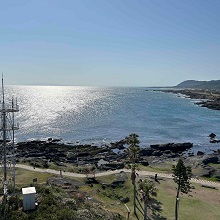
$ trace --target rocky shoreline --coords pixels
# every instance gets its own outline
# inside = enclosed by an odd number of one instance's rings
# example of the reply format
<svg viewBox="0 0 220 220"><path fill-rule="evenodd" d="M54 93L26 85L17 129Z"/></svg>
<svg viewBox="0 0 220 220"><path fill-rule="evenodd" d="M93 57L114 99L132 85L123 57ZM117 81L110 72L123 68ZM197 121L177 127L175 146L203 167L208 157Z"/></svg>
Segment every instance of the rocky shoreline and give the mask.
<svg viewBox="0 0 220 220"><path fill-rule="evenodd" d="M180 94L192 99L196 99L201 100L201 101L194 103L202 107L204 107L215 110L220 110L220 92L215 90L210 90L192 89L168 89L166 90L154 90L156 91L160 91L168 93Z"/></svg>
<svg viewBox="0 0 220 220"><path fill-rule="evenodd" d="M45 141L39 140L35 140L17 143L16 146L16 163L27 163L35 167L50 168L51 164L56 165L60 170L64 170L68 168L68 166L84 167L89 166L99 171L121 169L125 167L128 163L125 151L126 147L126 140L120 140L120 141L101 146L96 146L88 144L84 145L80 144L74 145L69 145L59 142L60 140L50 138ZM148 148L141 148L139 164L146 166L152 166L165 163L173 163L180 157L185 157L186 162L195 170L195 175L208 177L217 176L220 180L220 166L217 165L214 169L210 164L220 164L220 149L215 151L213 154L207 155L200 151L195 155L189 151L193 148L193 143L168 143L166 144L156 144L152 145ZM85 169L78 169L77 172L85 172Z"/></svg>

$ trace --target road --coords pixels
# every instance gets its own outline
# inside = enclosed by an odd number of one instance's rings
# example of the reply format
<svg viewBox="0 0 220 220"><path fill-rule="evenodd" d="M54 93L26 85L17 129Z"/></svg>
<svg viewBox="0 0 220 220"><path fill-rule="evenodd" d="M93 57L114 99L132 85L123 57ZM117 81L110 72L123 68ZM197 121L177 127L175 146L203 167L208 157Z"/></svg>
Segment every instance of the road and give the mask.
<svg viewBox="0 0 220 220"><path fill-rule="evenodd" d="M48 173L53 174L60 175L60 171L49 169L35 168L31 166L20 164L16 164L16 167L32 171L39 172ZM202 185L218 187L220 188L220 183L196 178L192 178L191 181L191 182L196 183L202 184ZM108 171L107 171L96 173L95 174L96 177L107 176L107 175L116 174L122 172L130 173L131 171L128 169L118 169L120 170ZM82 174L69 172L62 172L62 173L63 176L72 177L84 178L88 176L86 174ZM137 171L137 172L140 177L149 176L155 176L155 172L145 171ZM157 174L158 178L162 178L173 179L172 174L158 173Z"/></svg>

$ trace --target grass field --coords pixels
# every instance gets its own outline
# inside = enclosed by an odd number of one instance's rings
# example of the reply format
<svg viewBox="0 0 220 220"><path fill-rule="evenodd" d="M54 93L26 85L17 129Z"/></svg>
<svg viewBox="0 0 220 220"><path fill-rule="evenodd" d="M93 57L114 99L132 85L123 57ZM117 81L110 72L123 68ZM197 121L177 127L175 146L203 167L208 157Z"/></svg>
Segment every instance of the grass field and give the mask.
<svg viewBox="0 0 220 220"><path fill-rule="evenodd" d="M203 220L212 219L220 219L220 193L218 188L218 190L203 188L198 184L193 184L194 188L187 196L186 194L180 195L179 215L179 219ZM158 191L158 195L157 200L162 203L163 210L161 215L169 219L174 219L175 196L176 192L175 187L176 187L175 183L171 180L167 180L165 181L161 181L160 184L157 184Z"/></svg>
<svg viewBox="0 0 220 220"><path fill-rule="evenodd" d="M160 164L150 165L148 166L138 165L138 168L141 170L154 172L158 173L156 172L165 173L171 173L172 167L172 165L174 165L177 163L165 162L167 163Z"/></svg>
<svg viewBox="0 0 220 220"><path fill-rule="evenodd" d="M183 194L180 195L179 214L179 219L202 220L215 220L220 219L220 189L212 189L204 188L199 184L192 184L195 188L187 195ZM130 220L136 219L133 214L133 186L131 183L129 174L128 174L128 179L122 187L111 188L111 187L102 188L101 184L94 184L93 187L86 185L80 187L79 189L86 192L94 199L100 203L106 209L115 212L119 213L126 218L127 216L127 210L124 204L120 202L119 197L128 197L129 199L127 206L131 209ZM166 219L170 220L174 219L175 196L176 192L176 185L172 180L164 179L159 182L155 182L156 186L158 190L158 196L154 199L154 203L161 205L161 211L153 212L149 209L149 214L152 219ZM52 174L28 171L23 169L17 168L16 171L16 184L17 188L30 185L35 177L39 181L36 183L41 184L46 183L46 179L54 175ZM116 176L111 174L110 176L98 177L97 179L104 183L110 184L115 180ZM148 171L158 171L158 168L155 169L150 167ZM85 182L85 179L76 179ZM139 218L142 219L141 215L139 213ZM164 172L167 172L166 167Z"/></svg>
<svg viewBox="0 0 220 220"><path fill-rule="evenodd" d="M179 213L179 219L202 220L215 220L220 219L220 194L219 189L210 189L204 188L199 184L193 184L194 188L189 194L180 194ZM118 212L124 216L127 216L127 212L126 207L113 195L122 195L127 196L131 199L127 204L131 210L131 214L130 219L136 219L133 214L133 204L132 185L130 181L127 181L123 187L124 188L108 189L102 190L99 185L95 185L93 188L86 186L82 188L92 195L96 200L100 201L104 204L106 208L112 211ZM170 220L174 219L175 198L176 192L176 184L171 180L165 179L158 182L160 183L155 183L158 190L158 196L154 199L154 203L158 204L162 207L161 212L154 213L150 211L152 219L166 219ZM102 182L110 183L116 176L112 175L111 176L99 178ZM142 219L141 215L139 213L139 218ZM101 192L97 193L97 188Z"/></svg>
<svg viewBox="0 0 220 220"><path fill-rule="evenodd" d="M194 188L195 187L189 195L180 195L179 215L179 219L202 220L209 220L213 219L214 220L220 219L220 194L219 190L209 189L203 188L198 184L193 184ZM155 212L153 219L170 219L168 220L174 219L175 196L176 192L176 187L175 183L171 180L164 180L156 184L158 191L158 195L155 199L155 203L160 205L162 209L161 212ZM109 204L115 204L107 207L126 216L126 210L124 205L120 205L116 203L114 199L108 199L108 201L105 200L103 194L98 193L100 194L96 194L96 199L100 199L103 200ZM123 189L119 188L113 191L118 194L122 193L130 198L130 202L127 204L131 209L133 213L133 203L132 186L130 181L127 181ZM132 212L131 214L131 219L136 219ZM154 213L150 212L151 216ZM139 215L141 220L141 215Z"/></svg>
<svg viewBox="0 0 220 220"><path fill-rule="evenodd" d="M47 178L48 178L54 175L53 174L43 173L31 171L25 170L20 168L16 168L16 186L21 187L30 185L33 181L34 178L37 178L37 183L41 184L46 183Z"/></svg>

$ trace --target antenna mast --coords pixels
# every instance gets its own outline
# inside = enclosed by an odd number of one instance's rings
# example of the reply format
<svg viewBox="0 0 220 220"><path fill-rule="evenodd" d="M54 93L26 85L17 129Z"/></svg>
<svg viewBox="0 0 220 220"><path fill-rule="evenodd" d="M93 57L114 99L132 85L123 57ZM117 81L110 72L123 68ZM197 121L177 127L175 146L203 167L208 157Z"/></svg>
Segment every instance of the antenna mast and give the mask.
<svg viewBox="0 0 220 220"><path fill-rule="evenodd" d="M0 132L0 139L1 159L0 157L1 166L3 170L3 177L0 172L0 181L2 181L3 191L3 202L7 200L7 197L9 193L14 193L15 191L15 156L14 135L14 130L18 130L18 126L15 125L14 120L14 113L19 111L19 107L16 102L15 104L13 97L12 100L7 103L5 103L5 95L3 77L3 73L2 75L2 98L0 110L1 117ZM10 190L9 192L9 186L11 185Z"/></svg>

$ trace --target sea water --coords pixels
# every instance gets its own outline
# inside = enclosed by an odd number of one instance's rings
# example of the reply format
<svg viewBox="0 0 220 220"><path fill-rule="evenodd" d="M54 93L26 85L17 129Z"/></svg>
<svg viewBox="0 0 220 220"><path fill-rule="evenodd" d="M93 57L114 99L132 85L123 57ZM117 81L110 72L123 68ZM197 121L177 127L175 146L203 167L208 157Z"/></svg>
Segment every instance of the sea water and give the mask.
<svg viewBox="0 0 220 220"><path fill-rule="evenodd" d="M87 143L102 144L120 140L132 133L139 134L140 146L144 146L148 147L151 144L186 142L193 142L196 149L207 150L211 148L218 149L220 144L209 144L209 134L213 132L220 138L220 111L203 108L195 104L195 100L179 97L174 94L160 92L145 88L119 87L103 88L87 87L65 86L6 86L6 94L7 98L16 97L20 107L20 112L15 114L16 119L19 123L20 130L15 132L16 141L25 141L30 138L39 139L50 137L55 138L62 138L65 142L78 143Z"/></svg>

